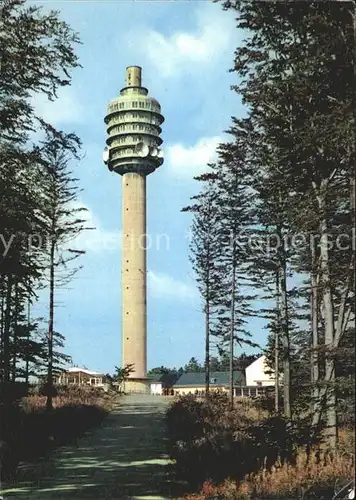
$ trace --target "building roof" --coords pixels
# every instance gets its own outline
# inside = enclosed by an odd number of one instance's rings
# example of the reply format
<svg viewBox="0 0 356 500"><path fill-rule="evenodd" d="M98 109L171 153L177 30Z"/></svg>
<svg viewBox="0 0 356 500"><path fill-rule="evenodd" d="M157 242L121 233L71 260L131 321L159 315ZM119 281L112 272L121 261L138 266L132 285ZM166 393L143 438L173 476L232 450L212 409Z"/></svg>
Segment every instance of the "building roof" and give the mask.
<svg viewBox="0 0 356 500"><path fill-rule="evenodd" d="M189 372L181 375L181 376L174 385L173 387L205 387L205 372ZM229 386L229 372L228 371L224 372L210 372L210 386L213 387ZM234 371L234 385L245 385L245 377L243 371Z"/></svg>
<svg viewBox="0 0 356 500"><path fill-rule="evenodd" d="M265 363L267 358L266 359L266 355L262 355L260 356L253 361L253 362L249 364L246 368L248 368L254 365L263 362L261 363Z"/></svg>
<svg viewBox="0 0 356 500"><path fill-rule="evenodd" d="M66 372L73 373L81 372L89 375L98 376L102 376L102 374L97 372L91 371L87 369L76 367L71 367L67 369Z"/></svg>
<svg viewBox="0 0 356 500"><path fill-rule="evenodd" d="M176 381L179 377L178 373L171 371L173 372L169 372L160 374L151 374L147 375L147 379L148 378L150 383L161 383L167 388L169 388L173 386Z"/></svg>

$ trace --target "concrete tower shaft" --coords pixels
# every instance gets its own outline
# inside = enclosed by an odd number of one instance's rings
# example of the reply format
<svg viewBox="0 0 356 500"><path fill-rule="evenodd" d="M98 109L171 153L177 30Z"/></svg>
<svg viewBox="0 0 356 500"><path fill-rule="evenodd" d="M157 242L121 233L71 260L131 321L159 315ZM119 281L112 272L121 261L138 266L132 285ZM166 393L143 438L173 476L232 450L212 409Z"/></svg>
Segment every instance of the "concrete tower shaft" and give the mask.
<svg viewBox="0 0 356 500"><path fill-rule="evenodd" d="M137 380L139 386L134 389L138 390L142 380L146 377L147 364L146 343L146 227L146 177L139 173L128 173L123 176L123 200L122 204L123 220L122 265L122 332L123 364L134 364L134 370L131 377Z"/></svg>
<svg viewBox="0 0 356 500"><path fill-rule="evenodd" d="M129 392L147 392L147 374L146 277L146 176L152 172L163 163L163 153L160 147L162 143L160 126L164 121L159 103L148 95L148 90L141 86L142 70L137 66L131 66L126 69L126 86L120 91L120 95L110 102L105 120L108 136L103 158L109 169L122 175L122 224L123 228L122 245L122 366L133 365L133 371L125 385L125 390Z"/></svg>

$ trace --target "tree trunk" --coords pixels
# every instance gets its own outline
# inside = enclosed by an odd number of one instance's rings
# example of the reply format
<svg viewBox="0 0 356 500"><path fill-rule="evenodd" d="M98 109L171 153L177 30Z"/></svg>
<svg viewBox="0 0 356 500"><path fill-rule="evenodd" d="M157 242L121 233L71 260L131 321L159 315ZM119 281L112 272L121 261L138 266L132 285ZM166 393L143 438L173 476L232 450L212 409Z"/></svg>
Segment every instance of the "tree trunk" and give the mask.
<svg viewBox="0 0 356 500"><path fill-rule="evenodd" d="M29 383L29 352L30 332L31 311L31 305L30 300L28 297L27 308L27 334L26 351L25 372L25 381L28 386Z"/></svg>
<svg viewBox="0 0 356 500"><path fill-rule="evenodd" d="M333 345L329 348L337 349L342 338L346 330L351 311L351 308L346 308L346 303L351 287L352 280L354 275L354 254L352 254L345 285L338 307L337 321L334 330L334 336ZM335 362L332 369L326 370L324 379L323 380L323 385L319 390L319 398L318 411L316 411L313 417L313 425L318 425L321 420L322 414L325 408L325 402L329 386L335 377Z"/></svg>
<svg viewBox="0 0 356 500"><path fill-rule="evenodd" d="M311 257L312 261L311 266L311 325L312 332L311 353L311 377L312 415L316 414L319 401L319 390L318 386L319 380L319 374L318 333L319 318L318 315L318 271L317 266L318 266L316 254L316 245L313 237L311 244Z"/></svg>
<svg viewBox="0 0 356 500"><path fill-rule="evenodd" d="M350 199L351 217L352 227L354 230L355 226L355 200L356 196L355 189L356 183L354 175L355 175L355 172L352 172L352 175L350 179Z"/></svg>
<svg viewBox="0 0 356 500"><path fill-rule="evenodd" d="M13 278L12 274L7 275L6 292L6 306L4 316L3 346L3 380L6 385L10 380L10 338L11 316L12 296Z"/></svg>
<svg viewBox="0 0 356 500"><path fill-rule="evenodd" d="M230 375L229 386L230 398L231 408L234 404L234 347L235 313L235 287L236 273L235 256L235 252L233 249L233 257L232 276L231 299L231 317L229 351L229 367Z"/></svg>
<svg viewBox="0 0 356 500"><path fill-rule="evenodd" d="M210 384L210 309L209 288L209 284L207 287L206 309L205 314L205 386L206 398L209 394Z"/></svg>
<svg viewBox="0 0 356 500"><path fill-rule="evenodd" d="M18 304L18 283L16 280L15 287L15 295L14 306L13 327L13 347L12 368L12 382L16 382L16 373L17 351L17 333L18 313L19 309Z"/></svg>
<svg viewBox="0 0 356 500"><path fill-rule="evenodd" d="M51 243L50 256L50 286L49 309L49 316L48 339L48 361L47 384L47 395L46 408L48 411L52 411L53 403L52 399L53 395L53 341L54 319L54 279L55 281L54 273L55 241L52 239Z"/></svg>
<svg viewBox="0 0 356 500"><path fill-rule="evenodd" d="M5 279L2 279L1 284L1 305L0 312L1 316L0 327L0 352L3 352L4 336L4 330L5 310ZM2 369L0 372L0 381L2 378Z"/></svg>
<svg viewBox="0 0 356 500"><path fill-rule="evenodd" d="M205 388L206 398L209 394L210 384L210 273L210 264L211 266L210 257L210 234L208 234L207 251L206 268L207 272L206 277L206 289L205 312ZM211 208L210 205L210 199L209 202L209 213Z"/></svg>
<svg viewBox="0 0 356 500"><path fill-rule="evenodd" d="M275 410L278 414L279 410L279 346L280 338L279 340L280 326L280 281L279 268L276 271L276 295L277 323L275 331L275 344L274 348L275 352L274 364L275 382Z"/></svg>
<svg viewBox="0 0 356 500"><path fill-rule="evenodd" d="M334 351L334 313L333 300L331 286L330 269L328 239L328 229L326 209L326 193L327 183L326 181L321 184L321 191L317 197L319 205L320 215L320 270L323 299L324 325L325 331L324 337L325 353L325 383L327 384L325 398L326 410L327 438L331 448L336 448L338 434L337 424L336 397L335 386L335 363L333 349Z"/></svg>
<svg viewBox="0 0 356 500"><path fill-rule="evenodd" d="M3 342L2 361L2 379L1 396L2 400L0 420L0 441L5 440L8 436L9 415L10 403L10 392L9 388L10 376L10 333L11 319L12 293L13 279L12 274L8 274L6 282L6 302L4 314Z"/></svg>
<svg viewBox="0 0 356 500"><path fill-rule="evenodd" d="M286 260L284 244L282 242L279 251L279 261L278 265L280 273L280 313L281 323L283 354L283 386L284 412L285 418L290 419L292 415L291 408L290 392L291 378L290 351L289 324L288 298L287 293L287 277ZM279 241L283 242L282 227L277 227L277 234L280 239Z"/></svg>

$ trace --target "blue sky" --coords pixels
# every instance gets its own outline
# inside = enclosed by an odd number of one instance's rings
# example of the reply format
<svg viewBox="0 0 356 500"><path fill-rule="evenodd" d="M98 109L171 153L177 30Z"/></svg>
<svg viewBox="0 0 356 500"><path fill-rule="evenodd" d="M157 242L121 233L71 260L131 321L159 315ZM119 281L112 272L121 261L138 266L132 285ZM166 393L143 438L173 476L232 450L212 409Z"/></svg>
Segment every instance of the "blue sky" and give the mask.
<svg viewBox="0 0 356 500"><path fill-rule="evenodd" d="M82 44L77 50L83 68L73 72L73 85L60 92L58 101L51 103L39 96L35 98L36 109L47 119L63 130L76 132L83 141L84 160L72 166L82 187L79 203L88 209L88 222L97 229L82 235L80 245L87 251L80 261L83 267L70 285L57 295L56 329L66 335L66 352L72 356L75 364L104 372L112 372L115 365L121 365L121 304L120 281L121 177L108 171L102 161L102 152L105 145L106 132L103 120L109 100L115 97L124 85L126 65L140 65L143 69L143 84L160 103L165 117L162 136L165 150L165 164L148 178L148 231L153 243L148 252L148 366L181 366L193 355L202 361L204 348L204 319L188 256L188 237L190 216L179 212L198 189L193 177L203 171L206 164L214 158L215 148L224 136L223 131L229 127L232 116L243 116L244 110L238 96L229 89L236 81L236 75L229 73L235 48L243 39L242 33L236 29L233 13L222 11L220 5L205 1L187 2L144 2L111 0L106 2L60 1L31 2L44 8L59 10L63 19L79 34ZM254 319L249 325L256 341L264 343L263 322ZM38 314L46 305L42 296L36 310Z"/></svg>

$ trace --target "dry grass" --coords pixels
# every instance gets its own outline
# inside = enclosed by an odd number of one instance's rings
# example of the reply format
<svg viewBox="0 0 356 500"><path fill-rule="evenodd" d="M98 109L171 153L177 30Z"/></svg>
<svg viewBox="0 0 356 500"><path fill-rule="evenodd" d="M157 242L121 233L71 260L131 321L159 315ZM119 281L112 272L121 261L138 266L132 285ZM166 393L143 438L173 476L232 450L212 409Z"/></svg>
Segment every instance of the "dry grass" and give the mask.
<svg viewBox="0 0 356 500"><path fill-rule="evenodd" d="M260 409L254 400L250 398L236 398L234 404L234 408L237 413L241 415L245 419L250 422L258 422L268 418L269 414L266 410Z"/></svg>
<svg viewBox="0 0 356 500"><path fill-rule="evenodd" d="M332 455L313 450L309 455L303 450L299 450L295 464L282 464L278 462L269 470L262 470L257 473L247 475L241 482L227 480L218 486L208 481L204 484L200 494L187 496L186 500L201 500L222 498L228 500L247 500L255 498L308 498L309 493L318 498L318 491L333 490L336 483L341 480L353 480L355 472L354 456L339 452Z"/></svg>
<svg viewBox="0 0 356 500"><path fill-rule="evenodd" d="M338 447L339 451L347 453L351 455L355 453L355 429L348 428L344 428L339 430L339 440Z"/></svg>
<svg viewBox="0 0 356 500"><path fill-rule="evenodd" d="M63 387L58 390L58 395L53 398L53 408L62 408L68 406L95 406L110 410L112 398L103 391L102 390L89 387ZM46 404L46 396L34 394L21 399L21 408L27 413L36 412L45 408Z"/></svg>
<svg viewBox="0 0 356 500"><path fill-rule="evenodd" d="M303 449L297 455L296 462L294 465L277 463L268 471L264 470L256 474L252 474L246 477L244 481L240 483L238 489L241 493L246 492L262 495L282 493L287 496L297 492L305 493L317 484L321 485L326 485L335 482L336 478L343 478L351 480L354 476L354 457L339 453L333 455L320 453L316 450L308 455Z"/></svg>

